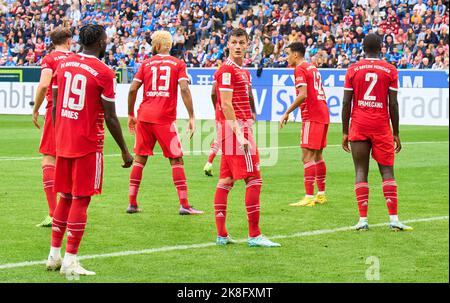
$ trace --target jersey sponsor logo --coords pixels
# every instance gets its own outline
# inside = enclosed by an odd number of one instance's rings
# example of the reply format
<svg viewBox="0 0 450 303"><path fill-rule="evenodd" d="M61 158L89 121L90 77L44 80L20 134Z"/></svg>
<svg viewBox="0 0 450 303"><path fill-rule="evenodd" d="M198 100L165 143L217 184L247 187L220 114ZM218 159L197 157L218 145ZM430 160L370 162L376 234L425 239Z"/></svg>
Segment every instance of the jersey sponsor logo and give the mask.
<svg viewBox="0 0 450 303"><path fill-rule="evenodd" d="M383 103L381 102L367 101L363 100L359 100L358 102L358 106L361 107L378 108L383 108Z"/></svg>
<svg viewBox="0 0 450 303"><path fill-rule="evenodd" d="M231 85L231 74L229 73L224 73L222 76L222 84L225 85Z"/></svg>

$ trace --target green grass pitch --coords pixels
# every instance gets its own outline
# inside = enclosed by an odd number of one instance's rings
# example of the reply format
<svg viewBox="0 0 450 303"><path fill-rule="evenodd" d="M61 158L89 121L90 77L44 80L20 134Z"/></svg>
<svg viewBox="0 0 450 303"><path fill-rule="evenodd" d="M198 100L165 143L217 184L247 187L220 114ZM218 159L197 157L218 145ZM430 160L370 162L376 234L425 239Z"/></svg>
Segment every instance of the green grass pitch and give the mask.
<svg viewBox="0 0 450 303"><path fill-rule="evenodd" d="M126 214L129 170L120 168L120 156L106 156L103 195L94 198L89 209L87 229L78 256L94 256L81 262L87 269L96 271L97 276L81 278L79 282L449 282L449 276L449 174L449 127L401 126L401 137L405 147L396 159L396 175L399 186L399 216L402 221L432 218L436 220L408 223L415 228L413 232L393 233L385 226L374 227L363 233L335 229L356 224L358 215L353 189L354 177L352 158L340 148L340 125L331 125L328 140L329 146L324 153L328 168L327 187L329 203L309 208L294 208L287 205L303 196L303 175L298 145L300 124L291 122L278 135L278 145L285 148L278 149L278 160L275 166L262 167L263 182L261 224L263 233L269 237L280 236L276 241L282 244L281 248L269 249L249 248L244 241L234 246L220 247L214 246L215 236L213 200L217 177L219 158L214 163L214 178L207 178L202 171L207 155L189 154L184 157L191 204L207 213L201 216L179 216L177 195L173 186L169 162L160 155L151 158L145 169L138 202L145 212L135 215ZM0 123L0 282L69 282L56 272L47 272L43 264L5 268L5 264L46 260L50 242L50 228L35 228L46 213L47 207L41 181L40 156L37 151L41 132L31 124L31 117L1 115ZM244 186L242 182L236 184L229 198L227 226L230 233L235 239L246 239L247 225L244 202ZM372 160L370 178L369 224L387 223L388 217L381 189L381 181L376 165ZM370 271L373 259L379 262L379 280L368 280L366 273ZM111 155L119 152L110 135L107 135L104 154ZM133 147L133 138L125 131L126 121L121 120L129 147ZM117 256L101 256L105 253L124 252ZM186 121L179 121L179 126L186 125ZM313 235L304 232L321 231Z"/></svg>

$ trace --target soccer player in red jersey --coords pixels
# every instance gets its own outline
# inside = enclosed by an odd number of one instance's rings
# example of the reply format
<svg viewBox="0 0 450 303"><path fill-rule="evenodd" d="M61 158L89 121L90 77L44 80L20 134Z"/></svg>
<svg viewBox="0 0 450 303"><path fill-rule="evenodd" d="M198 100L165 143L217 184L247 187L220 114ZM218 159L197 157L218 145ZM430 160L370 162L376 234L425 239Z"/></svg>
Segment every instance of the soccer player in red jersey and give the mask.
<svg viewBox="0 0 450 303"><path fill-rule="evenodd" d="M42 162L43 180L43 185L49 209L48 214L44 220L36 226L39 227L51 227L53 214L57 203L57 195L54 191L54 179L56 155L55 144L55 132L52 120L52 91L51 86L55 79L56 69L59 61L66 58L71 54L70 49L72 38L72 34L69 28L58 27L50 33L50 37L55 50L43 58L41 66L41 75L39 85L36 92L32 114L32 120L36 127L40 130L40 125L38 120L39 116L39 110L45 98L47 100L46 109L45 120L40 144L39 151L43 156Z"/></svg>
<svg viewBox="0 0 450 303"><path fill-rule="evenodd" d="M243 179L246 183L245 202L249 227L249 235L248 242L249 246L269 247L280 246L280 244L271 241L262 235L259 227L260 209L260 194L262 185L258 149L252 132L253 117L250 102L251 78L250 73L242 67L243 61L248 45L248 35L243 29L235 29L230 32L228 44L229 57L215 73L217 101L216 107L217 113L216 120L218 128L218 138L221 142L221 148L222 152L220 168L220 175L216 190L214 203L217 232L216 244L223 245L234 243L228 233L225 225L228 194L237 180Z"/></svg>
<svg viewBox="0 0 450 303"><path fill-rule="evenodd" d="M209 176L213 176L212 173L212 168L213 162L217 154L220 149L220 139L216 139L211 143L210 150L207 162L204 167L204 169L205 175ZM216 106L217 102L216 81L214 78L212 89L211 96L212 103L215 110L216 117L216 121L217 119L218 112ZM251 105L253 121L256 122L256 114L255 110L254 99L252 91L250 91L250 105ZM217 126L216 124L216 128L217 130Z"/></svg>
<svg viewBox="0 0 450 303"><path fill-rule="evenodd" d="M346 74L344 89L344 95L342 115L343 131L343 141L342 145L344 150L352 153L356 173L355 188L355 193L360 215L360 219L355 230L365 230L369 228L367 216L369 189L368 178L370 152L377 163L383 180L382 189L385 197L390 219L390 229L395 230L413 230L399 221L397 214L397 186L394 176L394 155L402 150L399 134L399 117L397 96L398 88L398 73L395 67L378 58L381 50L381 40L376 34L369 34L364 38L363 45L366 58L350 66Z"/></svg>
<svg viewBox="0 0 450 303"><path fill-rule="evenodd" d="M166 31L156 31L152 36L153 57L143 62L134 78L129 91L128 102L128 126L131 133L135 135L135 150L136 158L130 175L129 196L129 206L126 213L135 213L140 211L137 202L137 197L142 177L142 173L147 161L148 157L153 155L154 147L157 141L162 148L164 156L169 159L172 169L173 181L178 194L180 204L179 215L186 215L203 214L203 212L192 207L188 201L188 191L184 167L182 147L176 126L177 92L180 85L182 98L189 115L189 130L192 138L195 128L195 122L191 95L189 87L189 80L186 69L186 64L182 61L169 55L172 44L172 36ZM137 93L142 84L144 85L144 98L139 108L137 118L135 117L134 110Z"/></svg>
<svg viewBox="0 0 450 303"><path fill-rule="evenodd" d="M289 45L286 49L287 59L290 66L295 66L294 76L295 75L296 98L283 116L280 123L281 128L286 124L289 118L289 114L300 107L302 120L301 144L304 169L304 178L305 196L300 202L289 204L292 206L313 206L317 203L324 204L327 200L325 193L326 171L326 165L322 154L326 144L329 121L329 112L320 74L316 67L306 62L304 58L305 48L302 43L296 42ZM318 193L314 198L314 183L317 183Z"/></svg>
<svg viewBox="0 0 450 303"><path fill-rule="evenodd" d="M77 260L77 253L87 223L87 210L92 196L101 193L102 188L103 168L104 121L116 142L122 151L123 167L130 167L133 159L128 151L115 110L115 73L98 58L104 57L107 41L107 36L103 28L98 25L86 25L80 29L80 42L83 48L82 53L72 55L59 64L57 75L57 80L53 88L53 94L56 101L53 105L53 120L55 124L56 138L56 154L55 191L60 193L60 198L53 217L51 248L47 263L47 269L52 270L60 269L61 274L70 275L95 275L95 273L84 269ZM66 252L61 263L60 249L66 228L67 232Z"/></svg>

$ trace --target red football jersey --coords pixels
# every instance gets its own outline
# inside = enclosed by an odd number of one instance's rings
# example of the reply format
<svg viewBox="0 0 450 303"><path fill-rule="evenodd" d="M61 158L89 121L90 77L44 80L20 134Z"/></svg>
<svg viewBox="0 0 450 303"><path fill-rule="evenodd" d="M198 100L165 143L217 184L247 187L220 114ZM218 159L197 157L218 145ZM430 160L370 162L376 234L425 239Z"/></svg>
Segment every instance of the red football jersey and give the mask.
<svg viewBox="0 0 450 303"><path fill-rule="evenodd" d="M392 65L383 60L377 59L364 59L348 67L346 75L344 89L353 91L353 102L351 118L351 122L363 126L368 126L375 129L379 127L381 122L389 124L389 118L388 102L389 90L398 91L398 73L396 68Z"/></svg>
<svg viewBox="0 0 450 303"><path fill-rule="evenodd" d="M299 95L299 86L307 86L307 97L300 106L302 120L303 122L310 121L328 124L330 120L329 116L329 112L326 100L326 96L322 84L321 75L315 66L305 62L296 67L294 72L295 80L296 94Z"/></svg>
<svg viewBox="0 0 450 303"><path fill-rule="evenodd" d="M247 133L248 128L251 124L247 123L252 120L252 113L249 94L251 86L251 76L248 70L244 69L229 59L214 73L214 80L216 84L217 101L216 108L216 121L224 126L225 120L221 103L220 95L220 91L229 91L233 92L232 103L236 118L244 129L244 133ZM225 127L221 127L223 131L225 131ZM223 133L222 139L226 137Z"/></svg>
<svg viewBox="0 0 450 303"><path fill-rule="evenodd" d="M182 61L169 55L164 55L158 54L143 62L135 76L133 81L143 82L144 88L143 100L139 108L137 120L145 122L159 124L169 124L176 120L177 111L178 87L179 80L189 80L186 69L186 64Z"/></svg>
<svg viewBox="0 0 450 303"><path fill-rule="evenodd" d="M47 91L46 95L47 103L46 107L47 109L52 107L53 103L52 102L52 91L51 87L56 83L56 73L59 62L60 61L65 59L73 53L69 51L61 51L57 50L59 51L54 51L43 58L41 65L41 71L48 69L52 72L52 79L51 84Z"/></svg>
<svg viewBox="0 0 450 303"><path fill-rule="evenodd" d="M81 54L75 54L60 62L57 73L57 81L58 95L56 107L56 156L71 158L81 157L90 153L103 151L104 137L104 113L102 103L102 99L115 103L115 88L116 80L114 71L96 57L79 53Z"/></svg>

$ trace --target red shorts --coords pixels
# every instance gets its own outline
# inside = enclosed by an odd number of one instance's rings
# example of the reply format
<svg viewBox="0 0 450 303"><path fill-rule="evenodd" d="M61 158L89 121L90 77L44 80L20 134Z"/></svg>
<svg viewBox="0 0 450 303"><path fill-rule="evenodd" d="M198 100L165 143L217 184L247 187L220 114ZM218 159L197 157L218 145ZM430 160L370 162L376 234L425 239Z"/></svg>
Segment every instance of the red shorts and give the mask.
<svg viewBox="0 0 450 303"><path fill-rule="evenodd" d="M147 156L152 156L155 144L158 142L166 158L178 158L183 156L182 148L178 132L176 127L176 123L174 122L170 124L156 124L138 121L136 128L136 134L134 150L136 155Z"/></svg>
<svg viewBox="0 0 450 303"><path fill-rule="evenodd" d="M302 123L301 143L301 147L314 150L321 150L325 148L327 144L327 140L328 124L321 123L312 121L306 121Z"/></svg>
<svg viewBox="0 0 450 303"><path fill-rule="evenodd" d="M43 130L41 138L41 140L39 148L39 153L52 156L56 157L56 148L55 129L53 125L52 118L52 109L48 108L45 115L44 122Z"/></svg>
<svg viewBox="0 0 450 303"><path fill-rule="evenodd" d="M102 189L103 171L103 154L99 152L94 152L78 158L66 158L58 156L56 160L55 177L55 192L64 193L69 193L74 197L83 197L101 194Z"/></svg>
<svg viewBox="0 0 450 303"><path fill-rule="evenodd" d="M251 136L249 139L251 147L249 151L245 152L237 146L236 139L233 135L233 139L229 138L222 141L221 146L222 153L220 167L220 179L228 178L232 178L233 180L246 179L250 177L255 177L260 178L260 163L259 154L256 143Z"/></svg>
<svg viewBox="0 0 450 303"><path fill-rule="evenodd" d="M375 161L382 165L387 166L394 166L395 150L394 141L392 132L389 126L385 129L377 132L365 130L359 127L354 122L350 127L349 137L349 141L370 141L372 145L372 156Z"/></svg>

